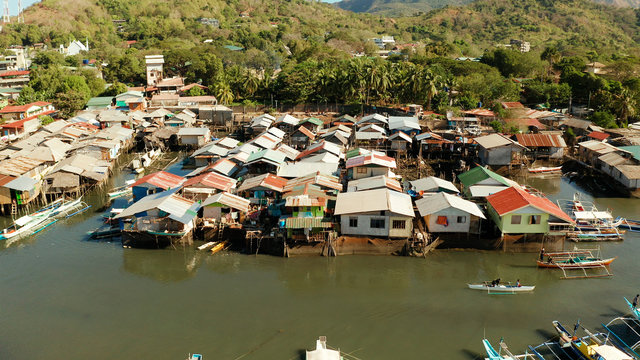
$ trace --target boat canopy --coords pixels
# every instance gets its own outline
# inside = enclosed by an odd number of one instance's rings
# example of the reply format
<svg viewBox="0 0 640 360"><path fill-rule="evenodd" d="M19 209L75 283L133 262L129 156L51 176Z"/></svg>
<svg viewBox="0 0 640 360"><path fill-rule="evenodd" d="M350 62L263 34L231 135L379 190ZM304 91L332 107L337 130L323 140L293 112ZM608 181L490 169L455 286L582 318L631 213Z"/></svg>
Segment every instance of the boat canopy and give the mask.
<svg viewBox="0 0 640 360"><path fill-rule="evenodd" d="M583 220L604 219L613 219L612 215L608 212L604 211L577 211L573 213L577 221L578 220Z"/></svg>
<svg viewBox="0 0 640 360"><path fill-rule="evenodd" d="M27 215L25 216L24 216L15 220L15 224L19 226L23 226L29 222L33 220L33 218Z"/></svg>

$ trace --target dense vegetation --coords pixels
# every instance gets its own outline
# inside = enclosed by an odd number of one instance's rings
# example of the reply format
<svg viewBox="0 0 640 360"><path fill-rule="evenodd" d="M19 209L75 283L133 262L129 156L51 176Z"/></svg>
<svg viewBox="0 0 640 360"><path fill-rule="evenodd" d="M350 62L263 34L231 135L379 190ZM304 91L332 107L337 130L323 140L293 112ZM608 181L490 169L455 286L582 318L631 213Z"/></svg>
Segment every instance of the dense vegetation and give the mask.
<svg viewBox="0 0 640 360"><path fill-rule="evenodd" d="M82 57L95 59L107 83L116 83L109 89L87 69L78 68L81 58L63 58L50 51L41 53L36 60L32 83L22 92L21 103L37 99L54 99L57 106L70 113L82 107L90 96L115 94L125 84L134 85L144 82L144 54L165 54L167 74L185 76L188 82L200 82L223 103L277 100L292 103L317 103L386 104L421 103L437 111L474 108L481 104L499 111L499 102L520 100L531 106L568 107L568 103L589 105L600 113L593 120L609 126L622 125L636 116L640 100L638 42L640 38L639 13L635 10L609 7L584 0L480 0L464 7L448 7L422 15L390 19L367 14L353 14L327 4L298 0L274 2L203 0L157 2L149 0L44 0L26 11L26 24L8 25L0 36L0 45L45 43L51 50L74 39L88 40L92 50ZM375 57L378 49L369 39L392 34L398 44L408 44L385 59ZM526 54L496 45L507 43L512 37L532 42L532 51ZM605 77L584 73L585 64L594 61L606 62L609 72ZM457 56L482 56L481 62L452 60ZM200 18L216 18L220 26L205 25Z"/></svg>

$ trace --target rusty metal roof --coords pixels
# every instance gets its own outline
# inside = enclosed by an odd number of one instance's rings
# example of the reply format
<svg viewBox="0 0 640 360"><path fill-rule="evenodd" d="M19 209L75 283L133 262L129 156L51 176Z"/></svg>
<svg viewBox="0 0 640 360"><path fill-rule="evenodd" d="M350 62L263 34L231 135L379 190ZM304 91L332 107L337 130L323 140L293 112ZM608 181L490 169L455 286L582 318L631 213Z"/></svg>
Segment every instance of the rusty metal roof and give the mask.
<svg viewBox="0 0 640 360"><path fill-rule="evenodd" d="M564 140L561 135L557 134L516 134L517 142L526 147L566 147L566 144Z"/></svg>
<svg viewBox="0 0 640 360"><path fill-rule="evenodd" d="M183 183L185 179L183 177L176 175L164 171L161 171L145 176L141 178L130 186L133 187L140 186L144 184L150 184L157 187L165 190L169 189L173 189L179 187Z"/></svg>
<svg viewBox="0 0 640 360"><path fill-rule="evenodd" d="M187 180L182 187L188 187L196 185L200 185L204 187L213 188L218 189L224 191L228 191L232 189L236 186L237 181L236 180L217 173L212 172L208 172Z"/></svg>

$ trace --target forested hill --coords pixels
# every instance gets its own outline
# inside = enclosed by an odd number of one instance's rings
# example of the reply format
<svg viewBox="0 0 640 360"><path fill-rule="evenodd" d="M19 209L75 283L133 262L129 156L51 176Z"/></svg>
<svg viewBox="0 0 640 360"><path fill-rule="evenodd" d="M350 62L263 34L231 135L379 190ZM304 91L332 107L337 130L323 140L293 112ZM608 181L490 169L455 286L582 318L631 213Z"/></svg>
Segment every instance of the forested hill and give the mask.
<svg viewBox="0 0 640 360"><path fill-rule="evenodd" d="M421 12L427 12L436 9L452 5L452 6L467 4L474 0L344 0L334 4L340 8L356 12L365 12L388 16L403 16L412 15ZM621 7L640 7L640 0L592 0L596 2Z"/></svg>

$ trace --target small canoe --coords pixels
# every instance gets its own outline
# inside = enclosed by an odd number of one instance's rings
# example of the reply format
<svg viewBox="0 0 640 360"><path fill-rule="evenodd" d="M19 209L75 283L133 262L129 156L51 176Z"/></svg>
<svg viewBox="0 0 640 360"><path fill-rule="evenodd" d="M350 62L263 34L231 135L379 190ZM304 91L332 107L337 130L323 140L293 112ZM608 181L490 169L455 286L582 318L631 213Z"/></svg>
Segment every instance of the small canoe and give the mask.
<svg viewBox="0 0 640 360"><path fill-rule="evenodd" d="M211 253L214 254L222 250L223 250L227 243L228 242L219 242L210 249Z"/></svg>
<svg viewBox="0 0 640 360"><path fill-rule="evenodd" d="M546 173L559 172L562 170L562 166L557 166L559 167L546 167L530 168L527 170L531 173Z"/></svg>
<svg viewBox="0 0 640 360"><path fill-rule="evenodd" d="M208 242L204 244L197 247L199 248L196 249L201 250L206 250L210 248L216 244L216 242Z"/></svg>
<svg viewBox="0 0 640 360"><path fill-rule="evenodd" d="M594 258L590 258L575 260L572 263L570 259L563 259L557 262L556 261L546 262L537 260L538 267L547 268L570 268L568 269L593 268L607 266L611 264L616 258L615 256L614 258L602 259Z"/></svg>
<svg viewBox="0 0 640 360"><path fill-rule="evenodd" d="M509 293L522 292L530 292L534 290L536 286L527 286L523 285L519 286L513 285L501 285L491 286L491 284L484 283L482 284L467 284L470 289L477 290L481 290L491 292Z"/></svg>

